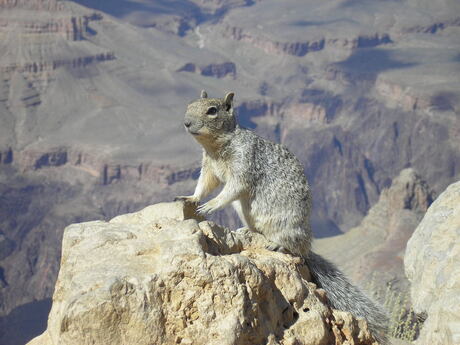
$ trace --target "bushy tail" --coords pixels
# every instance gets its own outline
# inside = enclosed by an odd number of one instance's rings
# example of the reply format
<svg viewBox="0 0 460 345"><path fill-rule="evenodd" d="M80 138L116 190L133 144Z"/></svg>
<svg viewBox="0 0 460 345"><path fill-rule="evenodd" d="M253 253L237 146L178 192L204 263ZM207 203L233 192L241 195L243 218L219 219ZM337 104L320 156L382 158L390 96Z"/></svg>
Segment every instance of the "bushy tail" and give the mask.
<svg viewBox="0 0 460 345"><path fill-rule="evenodd" d="M350 283L341 271L331 263L314 252L310 252L307 262L313 279L313 282L326 291L329 300L333 308L336 309L349 312L356 317L363 318L367 320L370 330L380 345L388 345L387 331L388 325L388 318L384 310L357 288Z"/></svg>

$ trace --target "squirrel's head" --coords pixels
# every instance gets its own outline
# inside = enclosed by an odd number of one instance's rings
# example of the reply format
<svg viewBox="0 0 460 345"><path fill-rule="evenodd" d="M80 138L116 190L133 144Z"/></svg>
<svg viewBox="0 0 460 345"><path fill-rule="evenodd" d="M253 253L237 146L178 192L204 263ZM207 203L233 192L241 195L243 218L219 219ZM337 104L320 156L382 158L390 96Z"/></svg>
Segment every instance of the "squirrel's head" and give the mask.
<svg viewBox="0 0 460 345"><path fill-rule="evenodd" d="M232 92L226 94L224 98L208 98L205 90L201 91L201 97L188 105L185 116L184 125L187 131L195 137L199 141L216 139L233 131L236 127L236 120L234 115L233 102L234 93Z"/></svg>

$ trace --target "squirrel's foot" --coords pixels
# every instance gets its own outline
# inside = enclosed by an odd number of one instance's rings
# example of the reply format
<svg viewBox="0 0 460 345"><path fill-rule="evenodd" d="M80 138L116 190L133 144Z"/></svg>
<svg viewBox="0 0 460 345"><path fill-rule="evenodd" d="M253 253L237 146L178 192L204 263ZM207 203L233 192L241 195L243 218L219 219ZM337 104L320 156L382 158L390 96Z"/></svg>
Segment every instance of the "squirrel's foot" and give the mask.
<svg viewBox="0 0 460 345"><path fill-rule="evenodd" d="M282 246L272 242L273 243L268 244L266 247L267 250L274 251L286 254L290 254L290 253L286 248Z"/></svg>
<svg viewBox="0 0 460 345"><path fill-rule="evenodd" d="M213 199L209 201L199 206L198 205L197 212L198 214L204 216L207 214L211 213L219 209L219 207L214 199Z"/></svg>
<svg viewBox="0 0 460 345"><path fill-rule="evenodd" d="M197 198L192 195L193 196L176 196L174 199L174 201L182 201L192 203L197 203L200 201Z"/></svg>

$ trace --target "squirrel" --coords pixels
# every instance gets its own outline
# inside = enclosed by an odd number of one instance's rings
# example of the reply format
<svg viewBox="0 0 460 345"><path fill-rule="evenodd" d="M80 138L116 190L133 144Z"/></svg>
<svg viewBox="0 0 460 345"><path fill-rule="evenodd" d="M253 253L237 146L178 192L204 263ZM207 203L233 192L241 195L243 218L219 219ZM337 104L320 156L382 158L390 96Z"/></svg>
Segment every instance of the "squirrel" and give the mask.
<svg viewBox="0 0 460 345"><path fill-rule="evenodd" d="M222 191L215 197L197 207L197 212L203 215L219 210L231 203L247 229L263 234L271 242L267 249L292 254L303 258L308 266L314 283L319 287L324 289L333 308L350 312L356 317L366 319L373 335L381 345L388 344L387 333L388 319L383 309L348 281L344 274L328 261L311 251L312 233L310 223L310 215L312 204L311 191L301 163L286 147L262 138L251 131L238 126L233 105L234 92L227 93L224 98L208 98L207 93L203 90L200 98L190 103L187 108L184 123L186 130L204 148L200 175L193 195L176 197L176 200L198 203L222 184Z"/></svg>

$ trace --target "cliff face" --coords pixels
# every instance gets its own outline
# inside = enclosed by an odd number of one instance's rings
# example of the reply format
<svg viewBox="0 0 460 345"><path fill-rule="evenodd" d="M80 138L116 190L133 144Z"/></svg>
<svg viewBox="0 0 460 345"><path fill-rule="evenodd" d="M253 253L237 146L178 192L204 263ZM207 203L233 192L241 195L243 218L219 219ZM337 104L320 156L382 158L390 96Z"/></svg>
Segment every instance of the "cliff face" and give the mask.
<svg viewBox="0 0 460 345"><path fill-rule="evenodd" d="M97 221L70 225L64 231L61 266L53 297L53 303L46 332L31 341L28 345L63 344L218 344L307 344L311 345L330 344L377 344L369 333L365 321L354 319L351 314L327 308L325 292L309 282L309 271L299 258L262 249L267 244L262 235L245 232L235 233L207 221L199 221L190 207L180 203L152 205L139 212L116 217L109 222Z"/></svg>
<svg viewBox="0 0 460 345"><path fill-rule="evenodd" d="M458 237L460 233L460 182L456 182L448 187L433 203L426 213L423 219L408 242L404 262L406 274L411 283L411 298L416 312L426 313L427 317L416 344L451 345L458 344L460 340L460 242Z"/></svg>

